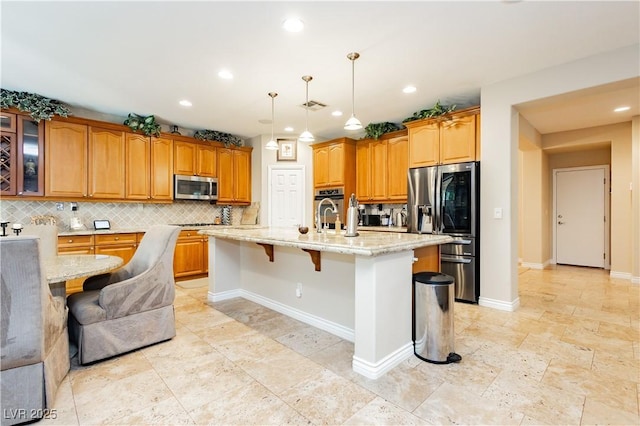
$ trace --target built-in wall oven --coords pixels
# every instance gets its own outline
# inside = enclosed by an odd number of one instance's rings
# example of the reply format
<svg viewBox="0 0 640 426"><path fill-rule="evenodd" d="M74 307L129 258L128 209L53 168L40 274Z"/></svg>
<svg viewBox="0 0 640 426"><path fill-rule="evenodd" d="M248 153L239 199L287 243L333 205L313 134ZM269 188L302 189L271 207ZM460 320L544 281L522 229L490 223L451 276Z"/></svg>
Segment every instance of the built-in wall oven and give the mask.
<svg viewBox="0 0 640 426"><path fill-rule="evenodd" d="M314 204L314 218L317 211L318 205L323 198L328 198L335 203L340 218L343 223L346 219L345 215L344 202L345 204L344 188L340 187L332 188L319 189L315 191ZM335 229L336 213L333 213L330 203L324 203L321 208L320 215L320 220L323 227L326 222L328 225L329 229Z"/></svg>

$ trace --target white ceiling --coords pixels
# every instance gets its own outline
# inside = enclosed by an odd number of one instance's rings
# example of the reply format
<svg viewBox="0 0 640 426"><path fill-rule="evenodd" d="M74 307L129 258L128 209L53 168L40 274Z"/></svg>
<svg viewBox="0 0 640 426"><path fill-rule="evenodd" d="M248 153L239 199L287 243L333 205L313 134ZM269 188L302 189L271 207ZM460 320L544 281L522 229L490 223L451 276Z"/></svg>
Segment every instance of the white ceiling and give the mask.
<svg viewBox="0 0 640 426"><path fill-rule="evenodd" d="M473 2L124 2L2 2L0 11L2 48L1 85L4 89L29 91L60 100L72 106L122 116L132 112L144 115L154 114L160 122L191 129L214 129L246 138L269 133L271 110L269 92L276 91L275 131L282 136L285 125L295 127L295 136L305 128L303 75L312 75L308 98L327 104L327 108L309 113L309 128L319 140L348 135L343 126L351 111L351 64L345 55L354 50L362 55L355 63L355 112L363 124L386 121L399 122L416 111L430 107L437 101L462 107L478 104L483 86L640 42L640 3L636 1L614 2L501 1ZM633 80L518 106L524 117L542 133L546 133L624 121L640 114L638 78ZM306 23L304 32L292 34L281 29L283 19L296 15ZM226 67L236 76L233 80L221 80L216 73ZM623 114L611 114L611 108L627 103L633 109ZM405 95L400 89L409 84L417 86L417 92ZM182 98L193 102L191 109L177 105ZM337 108L345 113L340 118L330 116Z"/></svg>

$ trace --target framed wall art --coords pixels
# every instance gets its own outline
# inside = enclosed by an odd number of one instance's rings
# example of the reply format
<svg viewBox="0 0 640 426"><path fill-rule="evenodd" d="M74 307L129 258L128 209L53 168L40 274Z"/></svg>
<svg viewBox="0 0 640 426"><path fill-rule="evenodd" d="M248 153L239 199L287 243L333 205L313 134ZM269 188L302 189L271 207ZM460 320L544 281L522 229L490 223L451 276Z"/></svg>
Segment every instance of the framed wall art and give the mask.
<svg viewBox="0 0 640 426"><path fill-rule="evenodd" d="M277 139L278 146L277 157L277 161L297 161L297 139Z"/></svg>

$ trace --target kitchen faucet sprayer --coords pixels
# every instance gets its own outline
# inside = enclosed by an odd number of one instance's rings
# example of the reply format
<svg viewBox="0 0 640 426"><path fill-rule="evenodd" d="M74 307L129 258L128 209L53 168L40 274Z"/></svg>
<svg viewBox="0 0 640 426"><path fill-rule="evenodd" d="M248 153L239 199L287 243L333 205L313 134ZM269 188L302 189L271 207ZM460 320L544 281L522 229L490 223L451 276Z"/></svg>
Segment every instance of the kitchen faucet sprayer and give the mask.
<svg viewBox="0 0 640 426"><path fill-rule="evenodd" d="M334 213L338 213L337 207L335 203L329 198L323 198L319 203L317 207L316 216L316 229L318 233L322 232L321 213L321 207L324 202L327 201L332 205L332 212ZM325 219L326 217L326 209L325 211Z"/></svg>

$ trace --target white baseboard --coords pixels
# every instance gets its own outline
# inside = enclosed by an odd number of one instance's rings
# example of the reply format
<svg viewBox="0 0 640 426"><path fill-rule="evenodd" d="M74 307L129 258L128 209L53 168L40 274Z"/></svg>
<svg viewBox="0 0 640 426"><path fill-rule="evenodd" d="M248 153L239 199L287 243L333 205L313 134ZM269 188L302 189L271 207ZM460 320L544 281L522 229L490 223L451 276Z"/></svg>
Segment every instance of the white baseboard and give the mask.
<svg viewBox="0 0 640 426"><path fill-rule="evenodd" d="M241 297L241 289L233 289L235 290L230 290L222 292L214 293L210 291L208 293L208 298L207 296L208 301L212 302L216 302L230 299L234 298Z"/></svg>
<svg viewBox="0 0 640 426"><path fill-rule="evenodd" d="M225 296L229 293L234 293L234 297L241 297L259 304L310 325L328 332L351 342L355 341L355 334L354 330L344 326L283 304L279 302L269 299L255 293L242 289L238 289L232 291L220 293L213 296L216 297L219 295ZM232 297L226 297L214 300L224 300ZM210 293L209 300L212 300Z"/></svg>
<svg viewBox="0 0 640 426"><path fill-rule="evenodd" d="M550 265L548 259L546 262L542 263L522 262L521 261L520 266L522 266L526 268L537 269L543 269Z"/></svg>
<svg viewBox="0 0 640 426"><path fill-rule="evenodd" d="M631 283L634 284L640 284L640 276L636 277L632 277L631 279Z"/></svg>
<svg viewBox="0 0 640 426"><path fill-rule="evenodd" d="M481 306L487 307L499 310L512 312L517 310L520 306L520 302L519 297L511 302L507 302L500 300L485 298L481 296L478 303Z"/></svg>
<svg viewBox="0 0 640 426"><path fill-rule="evenodd" d="M407 344L384 358L378 362L374 364L359 358L354 355L352 366L354 371L370 379L377 379L396 366L413 355L413 343L407 343Z"/></svg>
<svg viewBox="0 0 640 426"><path fill-rule="evenodd" d="M628 280L632 280L632 273L614 271L610 271L610 277L613 278Z"/></svg>

